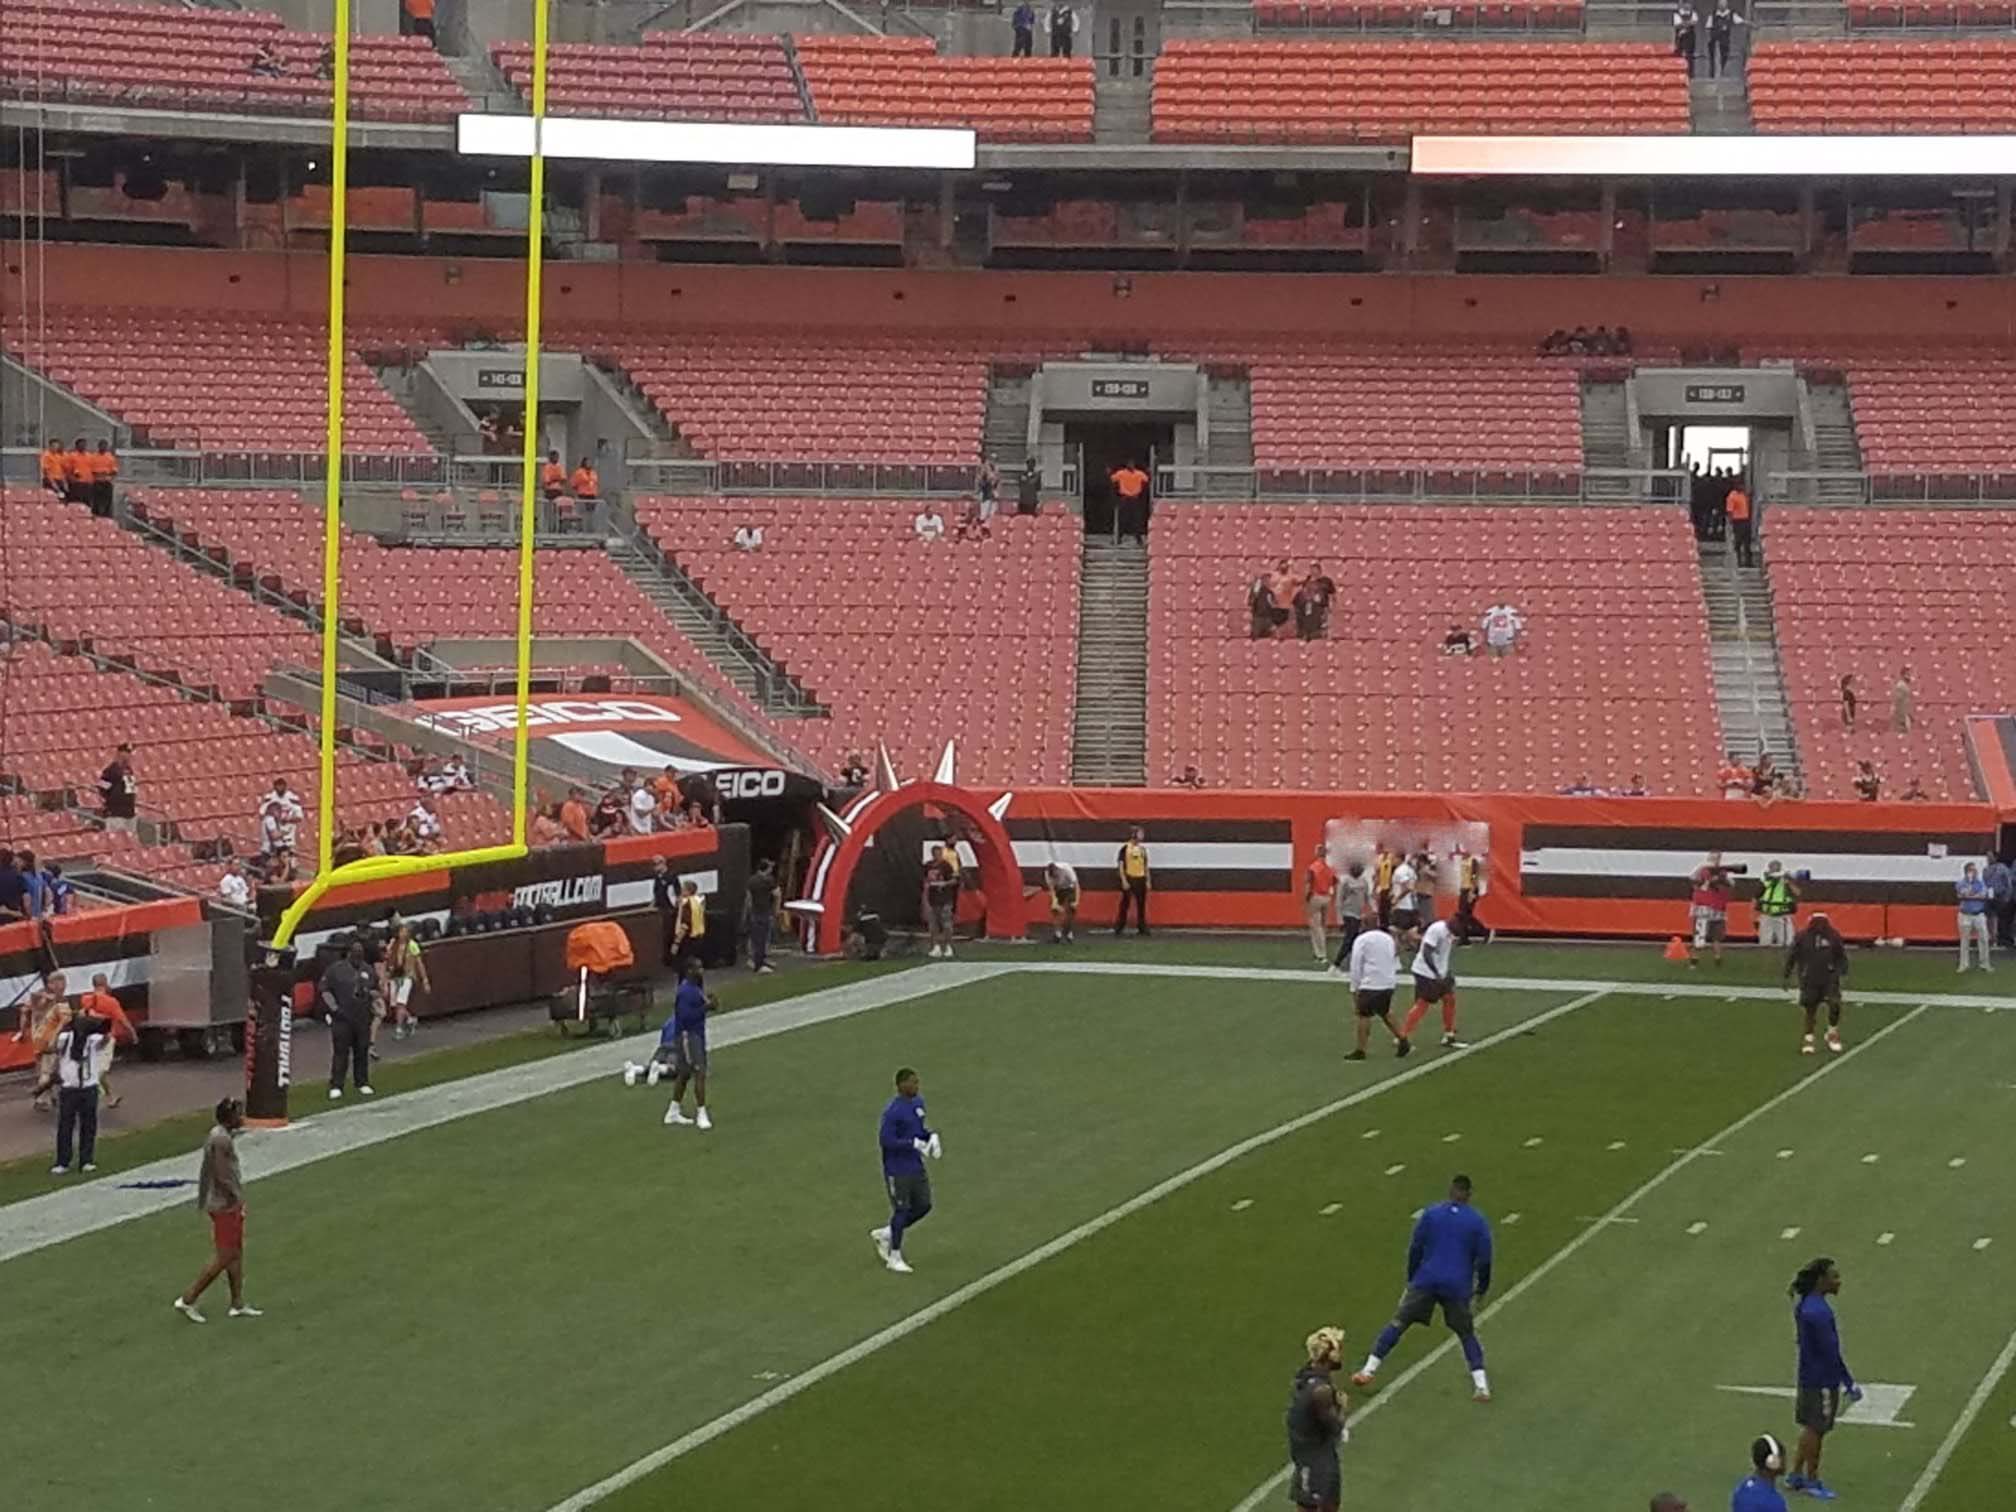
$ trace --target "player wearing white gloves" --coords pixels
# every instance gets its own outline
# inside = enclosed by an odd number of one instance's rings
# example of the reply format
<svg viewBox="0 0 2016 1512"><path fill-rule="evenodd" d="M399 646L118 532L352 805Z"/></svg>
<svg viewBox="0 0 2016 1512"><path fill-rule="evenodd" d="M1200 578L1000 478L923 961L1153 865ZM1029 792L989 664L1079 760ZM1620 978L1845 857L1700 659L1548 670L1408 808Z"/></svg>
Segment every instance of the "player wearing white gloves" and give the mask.
<svg viewBox="0 0 2016 1512"><path fill-rule="evenodd" d="M912 1269L903 1256L903 1241L908 1230L928 1216L933 1204L924 1158L941 1159L942 1145L939 1135L928 1127L917 1071L906 1066L895 1073L896 1094L886 1106L881 1119L880 1142L882 1165L891 1212L888 1225L872 1230L870 1237L888 1270L907 1275Z"/></svg>

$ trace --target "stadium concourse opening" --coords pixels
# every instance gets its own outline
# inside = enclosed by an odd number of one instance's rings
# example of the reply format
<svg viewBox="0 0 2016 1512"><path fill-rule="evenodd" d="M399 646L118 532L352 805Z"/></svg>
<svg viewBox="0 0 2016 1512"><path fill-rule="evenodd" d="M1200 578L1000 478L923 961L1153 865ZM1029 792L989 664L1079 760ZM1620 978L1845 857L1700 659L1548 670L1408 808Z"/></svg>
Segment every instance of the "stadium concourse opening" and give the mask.
<svg viewBox="0 0 2016 1512"><path fill-rule="evenodd" d="M1085 529L1089 535L1145 534L1152 507L1152 486L1145 506L1132 504L1123 498L1114 476L1128 468L1138 468L1152 479L1158 464L1166 465L1174 456L1174 430L1172 424L1130 419L1105 419L1068 421L1064 427L1067 454L1074 451L1081 457ZM1133 510L1140 510L1137 524Z"/></svg>

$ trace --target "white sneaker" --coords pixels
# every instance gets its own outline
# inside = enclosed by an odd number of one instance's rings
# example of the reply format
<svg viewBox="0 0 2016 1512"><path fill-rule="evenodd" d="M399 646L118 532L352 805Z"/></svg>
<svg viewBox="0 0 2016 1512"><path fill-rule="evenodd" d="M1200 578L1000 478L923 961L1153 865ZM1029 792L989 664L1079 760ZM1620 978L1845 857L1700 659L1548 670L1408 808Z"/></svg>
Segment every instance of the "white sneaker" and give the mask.
<svg viewBox="0 0 2016 1512"><path fill-rule="evenodd" d="M1463 1041L1453 1033L1445 1033L1440 1042L1442 1047L1448 1049L1463 1049L1468 1048L1468 1042Z"/></svg>
<svg viewBox="0 0 2016 1512"><path fill-rule="evenodd" d="M1828 1050L1833 1053L1843 1053L1844 1047L1841 1036L1837 1031L1830 1030L1826 1035L1825 1040Z"/></svg>
<svg viewBox="0 0 2016 1512"><path fill-rule="evenodd" d="M68 1175L70 1169L67 1165L57 1164L50 1167L50 1174L55 1175Z"/></svg>
<svg viewBox="0 0 2016 1512"><path fill-rule="evenodd" d="M685 1116L679 1104L674 1102L668 1108L663 1120L665 1126L690 1126L694 1121Z"/></svg>
<svg viewBox="0 0 2016 1512"><path fill-rule="evenodd" d="M84 1173L93 1173L98 1169L94 1162L86 1162L81 1168Z"/></svg>
<svg viewBox="0 0 2016 1512"><path fill-rule="evenodd" d="M341 1088L332 1086L329 1090L328 1095L328 1100L333 1101L337 1101L341 1100L343 1093Z"/></svg>
<svg viewBox="0 0 2016 1512"><path fill-rule="evenodd" d="M1333 963L1327 966L1327 974L1337 977L1342 977L1347 974L1342 968Z"/></svg>
<svg viewBox="0 0 2016 1512"><path fill-rule="evenodd" d="M190 1321L197 1324L202 1324L207 1321L203 1314L192 1304L186 1302L178 1295L173 1301L173 1307Z"/></svg>
<svg viewBox="0 0 2016 1512"><path fill-rule="evenodd" d="M1801 1051L1802 1055L1813 1055L1817 1053L1816 1043L1813 1036L1807 1035L1802 1039Z"/></svg>
<svg viewBox="0 0 2016 1512"><path fill-rule="evenodd" d="M934 945L929 952L930 956L934 959L946 957L950 954L949 948L940 946Z"/></svg>
<svg viewBox="0 0 2016 1512"><path fill-rule="evenodd" d="M1956 974L1963 974L1968 969L1968 964L1963 960L1956 969Z"/></svg>
<svg viewBox="0 0 2016 1512"><path fill-rule="evenodd" d="M649 1067L646 1073L647 1086L656 1087L662 1079L664 1068L662 1063L654 1060Z"/></svg>
<svg viewBox="0 0 2016 1512"><path fill-rule="evenodd" d="M358 1086L357 1090L360 1096L369 1097L376 1095L374 1089L369 1084Z"/></svg>
<svg viewBox="0 0 2016 1512"><path fill-rule="evenodd" d="M946 946L943 952L943 958L949 960L954 958L954 952L951 946Z"/></svg>
<svg viewBox="0 0 2016 1512"><path fill-rule="evenodd" d="M879 1257L886 1263L890 1255L889 1244L892 1232L889 1227L881 1227L871 1231L870 1237L876 1248Z"/></svg>
<svg viewBox="0 0 2016 1512"><path fill-rule="evenodd" d="M913 1271L900 1252L891 1250L887 1255L885 1259L886 1268L892 1272L900 1274L909 1274Z"/></svg>
<svg viewBox="0 0 2016 1512"><path fill-rule="evenodd" d="M257 1318L263 1316L263 1311L243 1304L229 1308L227 1316L233 1318Z"/></svg>
<svg viewBox="0 0 2016 1512"><path fill-rule="evenodd" d="M712 1121L706 1108L702 1107L697 1110L696 1126L699 1130L706 1131L712 1128Z"/></svg>
<svg viewBox="0 0 2016 1512"><path fill-rule="evenodd" d="M755 974L760 975L774 974L774 968L767 964L757 968Z"/></svg>
<svg viewBox="0 0 2016 1512"><path fill-rule="evenodd" d="M640 1068L635 1062L627 1062L623 1071L623 1082L626 1087L633 1087L637 1084Z"/></svg>

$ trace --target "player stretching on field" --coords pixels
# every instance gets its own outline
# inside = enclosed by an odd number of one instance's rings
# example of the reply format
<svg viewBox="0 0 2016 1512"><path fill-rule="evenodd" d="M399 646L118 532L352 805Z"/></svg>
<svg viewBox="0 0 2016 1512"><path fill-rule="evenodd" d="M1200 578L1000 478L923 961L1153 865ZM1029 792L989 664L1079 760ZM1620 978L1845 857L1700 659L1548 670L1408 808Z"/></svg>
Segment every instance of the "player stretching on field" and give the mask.
<svg viewBox="0 0 2016 1512"><path fill-rule="evenodd" d="M1844 1049L1839 1028L1843 1010L1841 986L1850 966L1844 942L1824 912L1814 912L1806 926L1794 937L1784 965L1783 982L1789 986L1796 971L1799 979L1799 1000L1804 1015L1803 1054L1815 1055L1815 1031L1818 1009L1825 1003L1830 1017L1825 1040L1830 1051L1838 1053Z"/></svg>
<svg viewBox="0 0 2016 1512"><path fill-rule="evenodd" d="M241 1170L234 1142L243 1121L243 1105L235 1098L225 1098L216 1105L216 1122L206 1140L197 1185L197 1206L210 1218L213 1236L213 1257L186 1292L174 1299L173 1306L194 1324L207 1321L196 1305L207 1288L222 1274L227 1279L230 1297L229 1317L258 1318L262 1313L244 1302L243 1290L244 1196Z"/></svg>
<svg viewBox="0 0 2016 1512"><path fill-rule="evenodd" d="M713 1127L707 1105L707 1074L706 1017L718 1004L704 991L702 970L698 962L689 962L676 993L672 1016L662 1032L658 1055L654 1057L654 1071L668 1051L672 1078L672 1097L662 1121L668 1126L695 1126L705 1132ZM683 1098L689 1080L693 1083L696 1118L688 1119L683 1110Z"/></svg>
<svg viewBox="0 0 2016 1512"><path fill-rule="evenodd" d="M1396 1057L1404 1057L1411 1052L1411 1043L1394 1024L1391 1014L1392 997L1397 982L1398 950L1393 936L1384 926L1359 932L1352 945L1348 973L1355 1011L1354 1049L1346 1055L1347 1060L1364 1061L1372 1019L1381 1021L1396 1040Z"/></svg>
<svg viewBox="0 0 2016 1512"><path fill-rule="evenodd" d="M1798 1356L1795 1418L1802 1430L1785 1487L1821 1500L1832 1500L1837 1495L1819 1479L1823 1439L1837 1420L1843 1390L1852 1404L1863 1396L1841 1355L1837 1321L1827 1298L1840 1290L1841 1277L1832 1259L1823 1257L1814 1259L1797 1274L1788 1292L1793 1297Z"/></svg>
<svg viewBox="0 0 2016 1512"><path fill-rule="evenodd" d="M1313 1332L1306 1342L1308 1364L1296 1373L1285 1419L1291 1467L1290 1502L1309 1512L1337 1512L1342 1496L1338 1446L1349 1439L1343 1418L1349 1402L1336 1389L1331 1376L1343 1366L1344 1330L1328 1325Z"/></svg>
<svg viewBox="0 0 2016 1512"><path fill-rule="evenodd" d="M1410 1040L1432 1005L1440 1003L1444 1028L1441 1046L1452 1049L1468 1048L1456 1035L1457 1009L1456 984L1453 969L1453 955L1458 937L1449 922L1437 919L1423 931L1412 967L1414 982L1414 1000L1401 1029L1403 1038Z"/></svg>
<svg viewBox="0 0 2016 1512"><path fill-rule="evenodd" d="M1473 1399L1481 1403L1491 1400L1482 1347L1474 1331L1473 1313L1489 1291L1492 1266L1492 1242L1489 1222L1471 1206L1472 1182L1460 1173L1452 1179L1447 1201L1425 1208L1414 1230L1408 1257L1408 1282L1393 1318L1378 1337L1361 1371L1352 1377L1352 1385L1370 1388L1381 1365L1407 1328L1428 1322L1439 1304L1445 1323L1459 1339L1473 1384Z"/></svg>
<svg viewBox="0 0 2016 1512"><path fill-rule="evenodd" d="M940 1137L927 1126L918 1073L907 1066L896 1072L896 1095L885 1107L880 1126L880 1144L885 1183L891 1207L889 1225L872 1230L870 1236L889 1271L908 1275L912 1269L904 1260L903 1243L907 1230L927 1217L933 1204L923 1161L927 1154L935 1160L943 1155Z"/></svg>

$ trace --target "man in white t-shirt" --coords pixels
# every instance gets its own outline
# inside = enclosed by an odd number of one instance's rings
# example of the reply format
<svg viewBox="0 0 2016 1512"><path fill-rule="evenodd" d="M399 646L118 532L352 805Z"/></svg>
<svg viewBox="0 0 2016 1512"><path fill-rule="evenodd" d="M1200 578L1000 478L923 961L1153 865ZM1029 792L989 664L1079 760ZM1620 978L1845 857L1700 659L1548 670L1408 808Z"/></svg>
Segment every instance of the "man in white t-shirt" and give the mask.
<svg viewBox="0 0 2016 1512"><path fill-rule="evenodd" d="M919 510L913 521L913 527L916 537L925 542L934 542L943 538L946 532L946 528L943 516L934 509L928 506Z"/></svg>
<svg viewBox="0 0 2016 1512"><path fill-rule="evenodd" d="M1404 1057L1411 1052L1411 1043L1392 1022L1391 1006L1398 973L1398 948L1392 932L1377 927L1361 931L1352 942L1348 974L1355 1010L1355 1048L1345 1056L1347 1060L1365 1061L1371 1022L1375 1018L1382 1022L1396 1041L1396 1057Z"/></svg>
<svg viewBox="0 0 2016 1512"><path fill-rule="evenodd" d="M745 524L737 528L733 540L736 549L746 552L752 552L761 549L765 537L762 526Z"/></svg>
<svg viewBox="0 0 2016 1512"><path fill-rule="evenodd" d="M1403 852L1392 873L1389 888L1389 915L1397 929L1404 929L1412 916L1419 873L1412 856Z"/></svg>
<svg viewBox="0 0 2016 1512"><path fill-rule="evenodd" d="M639 782L633 786L626 806L626 818L630 833L638 835L650 834L657 828L658 800L650 785Z"/></svg>
<svg viewBox="0 0 2016 1512"><path fill-rule="evenodd" d="M242 910L249 910L251 903L251 890L243 862L232 860L217 883L217 893L220 900L227 905Z"/></svg>
<svg viewBox="0 0 2016 1512"><path fill-rule="evenodd" d="M262 797L259 809L261 853L270 857L283 851L290 852L296 849L299 827L306 815L303 807L284 777L275 779L271 790Z"/></svg>
<svg viewBox="0 0 2016 1512"><path fill-rule="evenodd" d="M1062 861L1053 861L1045 867L1045 882L1050 894L1054 943L1071 943L1074 939L1075 921L1079 898L1079 879L1074 867Z"/></svg>
<svg viewBox="0 0 2016 1512"><path fill-rule="evenodd" d="M1441 1045L1450 1049L1468 1048L1456 1034L1457 1000L1453 959L1458 937L1447 921L1435 920L1422 931L1412 968L1414 983L1414 1001L1403 1023L1401 1034L1410 1039L1432 1006L1440 1003L1444 1028Z"/></svg>
<svg viewBox="0 0 2016 1512"><path fill-rule="evenodd" d="M1523 618L1511 604L1499 604L1486 609L1482 620L1485 642L1489 654L1495 657L1510 655L1515 648L1517 638L1523 628Z"/></svg>
<svg viewBox="0 0 2016 1512"><path fill-rule="evenodd" d="M408 813L407 822L418 843L418 849L423 852L432 852L439 849L443 836L443 826L431 795L422 795Z"/></svg>

